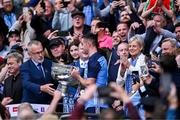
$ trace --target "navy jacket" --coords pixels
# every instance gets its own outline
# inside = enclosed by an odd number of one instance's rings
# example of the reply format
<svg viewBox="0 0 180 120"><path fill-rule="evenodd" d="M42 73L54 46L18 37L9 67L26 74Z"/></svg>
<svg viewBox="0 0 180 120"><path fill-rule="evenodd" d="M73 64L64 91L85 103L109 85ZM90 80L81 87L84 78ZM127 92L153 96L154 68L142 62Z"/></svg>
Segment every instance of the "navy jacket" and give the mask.
<svg viewBox="0 0 180 120"><path fill-rule="evenodd" d="M52 83L53 83L53 80L51 76L51 71L52 61L45 58L43 64L42 62L43 69L44 67L45 79L44 77L40 72L36 66L32 61L33 60L29 60L21 65L20 70L22 76L23 84L23 95L22 102L37 103L41 104L45 104L50 103L50 102L52 98L53 97L48 94L40 91L40 86L45 84Z"/></svg>
<svg viewBox="0 0 180 120"><path fill-rule="evenodd" d="M116 82L116 80L118 72L119 66L120 64L119 63L115 65L115 64L119 58L119 56L117 54L117 47L112 49L112 55L110 60L109 58L109 62L108 75L108 82Z"/></svg>

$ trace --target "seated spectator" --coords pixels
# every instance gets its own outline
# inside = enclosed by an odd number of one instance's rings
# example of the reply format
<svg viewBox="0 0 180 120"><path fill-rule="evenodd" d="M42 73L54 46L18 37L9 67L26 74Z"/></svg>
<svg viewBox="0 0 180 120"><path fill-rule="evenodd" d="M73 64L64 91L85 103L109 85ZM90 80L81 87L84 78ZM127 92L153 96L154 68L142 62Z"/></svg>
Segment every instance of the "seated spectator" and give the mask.
<svg viewBox="0 0 180 120"><path fill-rule="evenodd" d="M20 65L22 64L23 60L23 56L20 54L16 52L12 52L14 53L9 53L6 58L7 58L8 72L11 75L4 80L4 85L3 96L6 97L10 97L12 100L13 101L9 104L14 104L21 103L22 97L22 93L23 89L22 85L22 81L20 73Z"/></svg>

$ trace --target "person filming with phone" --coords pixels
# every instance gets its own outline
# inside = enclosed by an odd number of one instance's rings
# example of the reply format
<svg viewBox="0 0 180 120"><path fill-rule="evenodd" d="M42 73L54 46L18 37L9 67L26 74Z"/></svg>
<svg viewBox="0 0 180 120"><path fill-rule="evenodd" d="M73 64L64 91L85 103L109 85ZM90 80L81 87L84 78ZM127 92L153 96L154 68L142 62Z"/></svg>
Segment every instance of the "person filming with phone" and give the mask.
<svg viewBox="0 0 180 120"><path fill-rule="evenodd" d="M116 82L121 85L124 86L126 92L130 97L134 106L137 106L140 102L141 95L140 94L138 90L140 89L140 76L143 76L142 72L143 73L148 73L143 71L142 70L142 65L144 69L145 67L146 69L145 57L141 52L143 48L143 44L140 37L134 36L129 41L128 46L127 43L121 43L118 47L118 53L120 56L120 65L117 77ZM128 51L131 57L128 60ZM140 115L142 111L139 109Z"/></svg>
<svg viewBox="0 0 180 120"><path fill-rule="evenodd" d="M52 26L52 21L54 13L54 8L52 3L48 0L41 0L38 4L35 9L36 10L36 14L33 16L30 24L33 29L34 29L36 34L36 38L34 38L38 40L42 43L43 47L48 47L48 44L49 40L47 39L50 34L52 31L51 32Z"/></svg>
<svg viewBox="0 0 180 120"><path fill-rule="evenodd" d="M75 1L73 0L55 0L55 13L53 17L52 24L52 28L55 29L59 30L60 31L66 31L72 27L72 21L71 12L75 11L76 9L74 5Z"/></svg>

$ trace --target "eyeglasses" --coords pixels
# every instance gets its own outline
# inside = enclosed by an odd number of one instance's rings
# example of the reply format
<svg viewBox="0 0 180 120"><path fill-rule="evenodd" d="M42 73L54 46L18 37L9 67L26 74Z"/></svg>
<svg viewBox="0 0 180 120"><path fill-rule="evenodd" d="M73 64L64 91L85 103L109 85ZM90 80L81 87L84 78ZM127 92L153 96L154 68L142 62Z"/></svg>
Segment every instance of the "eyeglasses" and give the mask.
<svg viewBox="0 0 180 120"><path fill-rule="evenodd" d="M31 52L32 54L37 55L41 54L45 51L42 50L41 51L35 52Z"/></svg>

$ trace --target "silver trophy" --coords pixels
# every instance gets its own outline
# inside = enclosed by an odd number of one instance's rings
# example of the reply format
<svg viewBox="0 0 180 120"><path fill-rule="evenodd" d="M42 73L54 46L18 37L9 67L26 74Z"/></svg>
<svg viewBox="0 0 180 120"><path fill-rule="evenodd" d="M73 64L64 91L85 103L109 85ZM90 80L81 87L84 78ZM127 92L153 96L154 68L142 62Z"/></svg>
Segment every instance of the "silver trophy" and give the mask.
<svg viewBox="0 0 180 120"><path fill-rule="evenodd" d="M54 79L58 81L59 83L57 90L58 88L64 95L66 92L68 84L70 86L78 85L78 81L71 77L71 73L72 69L77 69L79 68L69 65L65 65L57 63L53 63L52 66L52 70L51 74L53 78Z"/></svg>

